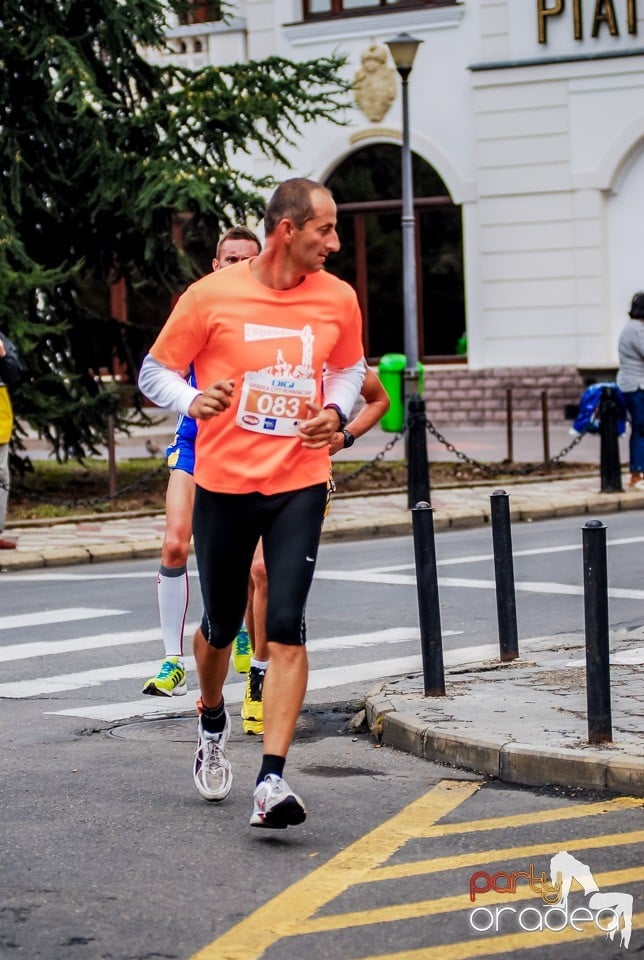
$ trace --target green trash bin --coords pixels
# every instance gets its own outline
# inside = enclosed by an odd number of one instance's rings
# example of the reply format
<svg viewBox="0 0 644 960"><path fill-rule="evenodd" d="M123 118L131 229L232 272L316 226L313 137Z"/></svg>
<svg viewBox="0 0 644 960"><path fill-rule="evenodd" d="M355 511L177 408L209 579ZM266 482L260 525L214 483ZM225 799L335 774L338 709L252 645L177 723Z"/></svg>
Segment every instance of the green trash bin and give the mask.
<svg viewBox="0 0 644 960"><path fill-rule="evenodd" d="M403 428L406 417L404 398L404 372L406 365L406 356L398 353L384 354L380 361L378 371L379 377L390 400L390 410L381 418L380 425L385 432L400 432ZM419 379L419 391L422 395L424 379L424 366L419 361L418 365Z"/></svg>

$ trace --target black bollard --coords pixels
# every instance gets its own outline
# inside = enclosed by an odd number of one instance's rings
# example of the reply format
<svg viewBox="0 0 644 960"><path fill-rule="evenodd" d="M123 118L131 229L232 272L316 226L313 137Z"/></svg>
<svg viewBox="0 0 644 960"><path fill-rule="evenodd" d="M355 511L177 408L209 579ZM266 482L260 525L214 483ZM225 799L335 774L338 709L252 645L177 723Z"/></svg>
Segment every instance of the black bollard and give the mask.
<svg viewBox="0 0 644 960"><path fill-rule="evenodd" d="M433 510L428 502L418 502L412 510L412 514L417 590L425 696L445 696L445 689L441 626L433 519Z"/></svg>
<svg viewBox="0 0 644 960"><path fill-rule="evenodd" d="M600 428L600 464L601 492L622 492L621 469L617 425L619 409L615 387L603 386L599 408Z"/></svg>
<svg viewBox="0 0 644 960"><path fill-rule="evenodd" d="M408 433L407 460L408 509L412 509L419 501L428 502L430 498L429 475L429 469L427 452L426 419L425 403L420 395L416 394L409 397L407 416Z"/></svg>
<svg viewBox="0 0 644 960"><path fill-rule="evenodd" d="M114 417L109 413L107 424L108 468L108 495L110 499L115 499L117 487L116 466Z"/></svg>
<svg viewBox="0 0 644 960"><path fill-rule="evenodd" d="M509 496L505 490L495 490L491 496L491 519L496 588L497 611L500 651L500 661L509 662L519 657L517 619L509 502Z"/></svg>
<svg viewBox="0 0 644 960"><path fill-rule="evenodd" d="M583 528L584 600L586 644L586 678L588 725L588 738L590 743L612 742L609 647L608 595L606 548L606 526L597 519L587 521Z"/></svg>

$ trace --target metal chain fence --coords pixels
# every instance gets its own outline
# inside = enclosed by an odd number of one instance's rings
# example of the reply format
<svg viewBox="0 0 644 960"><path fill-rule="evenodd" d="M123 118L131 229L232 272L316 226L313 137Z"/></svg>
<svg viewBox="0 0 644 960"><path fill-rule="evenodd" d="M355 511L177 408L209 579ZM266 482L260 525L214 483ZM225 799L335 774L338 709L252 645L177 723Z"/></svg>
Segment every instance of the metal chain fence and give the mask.
<svg viewBox="0 0 644 960"><path fill-rule="evenodd" d="M584 438L585 434L579 434L557 454L539 463L513 468L505 465L501 468L496 468L472 458L459 450L441 434L430 420L426 417L426 427L428 432L434 436L437 441L443 445L461 461L477 468L488 478L493 478L501 475L526 476L549 467L560 461L572 451Z"/></svg>
<svg viewBox="0 0 644 960"><path fill-rule="evenodd" d="M500 467L493 466L470 457L446 439L429 418L425 417L426 429L432 436L460 461L478 469L484 477L492 479L498 476L528 476L563 460L584 438L585 434L578 435L557 454L542 462L519 467L511 467L506 464ZM88 498L67 499L55 498L38 494L21 484L13 484L12 490L28 500L51 505L65 507L93 506L120 498L134 490L144 488L149 481L168 469L164 458L159 466L143 475L131 483L115 491L113 496L107 495ZM373 459L364 463L351 473L333 478L335 486L339 488L376 466L407 434L409 427L407 422L402 430L396 433ZM8 486L0 479L0 488L8 490Z"/></svg>
<svg viewBox="0 0 644 960"><path fill-rule="evenodd" d="M427 431L452 454L461 461L476 468L487 478L492 479L499 476L527 476L547 468L563 460L581 441L586 434L578 435L558 453L544 461L519 467L511 467L506 464L500 467L487 464L470 457L446 439L444 435L438 430L429 418L425 417L425 423ZM383 460L386 455L405 435L409 428L408 422L402 431L398 432L372 460L365 463L350 474L334 478L335 485L338 487L353 480Z"/></svg>

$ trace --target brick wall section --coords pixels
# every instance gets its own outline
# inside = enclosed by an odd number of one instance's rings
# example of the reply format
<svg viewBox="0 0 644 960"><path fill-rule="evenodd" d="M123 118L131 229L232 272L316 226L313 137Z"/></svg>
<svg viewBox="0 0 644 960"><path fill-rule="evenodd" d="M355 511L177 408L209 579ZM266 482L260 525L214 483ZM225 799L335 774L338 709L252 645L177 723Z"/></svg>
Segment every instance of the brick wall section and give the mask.
<svg viewBox="0 0 644 960"><path fill-rule="evenodd" d="M549 423L564 423L564 405L577 403L586 384L575 366L490 368L477 370L447 366L426 368L424 388L428 416L438 428L447 424L490 425L506 423L506 388L512 388L513 421L515 425L540 425L542 416L541 393L546 389L548 397Z"/></svg>

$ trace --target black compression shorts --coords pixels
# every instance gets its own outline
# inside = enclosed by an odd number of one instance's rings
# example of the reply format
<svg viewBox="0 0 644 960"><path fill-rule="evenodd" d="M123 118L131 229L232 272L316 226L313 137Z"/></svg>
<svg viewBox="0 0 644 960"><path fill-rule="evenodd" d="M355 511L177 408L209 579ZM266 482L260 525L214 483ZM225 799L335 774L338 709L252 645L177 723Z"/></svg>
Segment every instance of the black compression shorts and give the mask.
<svg viewBox="0 0 644 960"><path fill-rule="evenodd" d="M313 576L327 494L327 484L321 484L275 495L213 493L196 485L193 521L194 543L204 608L201 629L208 643L221 650L231 643L241 627L246 606L251 562L258 540L262 537L268 584L268 603L266 627L268 641L300 646L305 643L304 611Z"/></svg>

